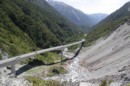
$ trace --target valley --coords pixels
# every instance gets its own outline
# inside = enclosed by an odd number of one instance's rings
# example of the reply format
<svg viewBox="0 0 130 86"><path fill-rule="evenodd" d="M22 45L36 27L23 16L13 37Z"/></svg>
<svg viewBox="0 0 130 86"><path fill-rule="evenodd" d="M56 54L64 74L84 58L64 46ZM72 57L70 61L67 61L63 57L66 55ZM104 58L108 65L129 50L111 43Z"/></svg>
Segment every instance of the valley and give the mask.
<svg viewBox="0 0 130 86"><path fill-rule="evenodd" d="M102 80L110 80L113 82L109 85L111 86L111 84L116 84L118 81L118 84L121 84L125 82L126 78L130 78L129 76L130 70L129 71L130 66L129 62L130 62L129 56L130 56L129 52L128 52L130 48L129 49L130 39L129 41L130 34L129 36L130 30L130 25L129 26L126 22L114 31L111 35L107 37L103 37L96 41L96 43L91 46L87 48L84 48L81 50L79 55L71 61L67 61L63 66L68 70L68 73L67 74L52 76L54 77L41 77L44 75L41 75L45 68L47 67L43 66L35 67L17 77L20 78L24 76L35 76L43 78L45 80L56 80L64 82L65 81L72 82L67 84L70 84L68 85L77 86L85 86L81 84L91 84L93 86L98 86ZM69 58L73 57L74 54L67 52L65 52L64 55L65 56ZM77 84L75 83L76 81L77 83ZM56 65L58 65L57 63ZM91 85L87 85L89 86ZM105 51L107 52L104 52Z"/></svg>
<svg viewBox="0 0 130 86"><path fill-rule="evenodd" d="M104 13L87 14L65 3L59 1L47 0L0 0L0 63L3 65L0 65L0 86L130 86L130 32L130 13L129 9L130 5L130 1L126 3L118 9L109 15ZM9 72L14 69L15 72L13 76L13 71ZM6 68L3 64L7 66Z"/></svg>
<svg viewBox="0 0 130 86"><path fill-rule="evenodd" d="M61 16L62 15L69 20L80 27L81 27L81 30L87 33L91 32L93 29L92 27L94 26L104 19L109 15L107 14L98 13L96 14L88 14L84 13L78 9L75 8L62 2L52 0L48 0L48 2L51 6L55 8L55 10L59 12L60 14L61 12Z"/></svg>

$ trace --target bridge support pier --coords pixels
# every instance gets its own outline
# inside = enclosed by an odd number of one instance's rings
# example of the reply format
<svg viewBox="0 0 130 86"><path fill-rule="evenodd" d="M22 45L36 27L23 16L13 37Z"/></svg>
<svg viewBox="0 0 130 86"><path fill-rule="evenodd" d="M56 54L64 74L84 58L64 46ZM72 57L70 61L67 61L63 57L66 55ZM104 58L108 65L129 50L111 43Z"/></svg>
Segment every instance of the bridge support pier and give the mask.
<svg viewBox="0 0 130 86"><path fill-rule="evenodd" d="M63 48L61 51L61 63L63 59L63 54L64 50Z"/></svg>
<svg viewBox="0 0 130 86"><path fill-rule="evenodd" d="M11 74L14 78L16 76L15 65L11 65Z"/></svg>

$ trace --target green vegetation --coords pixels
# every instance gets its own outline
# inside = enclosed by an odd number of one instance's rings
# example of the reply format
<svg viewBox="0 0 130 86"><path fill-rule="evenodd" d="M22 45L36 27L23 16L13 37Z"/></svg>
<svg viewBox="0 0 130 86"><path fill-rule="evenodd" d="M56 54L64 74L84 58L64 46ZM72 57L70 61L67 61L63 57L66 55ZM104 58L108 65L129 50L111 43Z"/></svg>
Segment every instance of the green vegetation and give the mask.
<svg viewBox="0 0 130 86"><path fill-rule="evenodd" d="M48 81L42 80L41 78L32 76L29 76L25 78L27 79L27 80L33 84L33 86L64 86L61 82L55 81L54 80Z"/></svg>
<svg viewBox="0 0 130 86"><path fill-rule="evenodd" d="M30 82L33 83L33 86L46 86L44 85L45 83L41 78L37 77L36 77L29 76L25 78Z"/></svg>
<svg viewBox="0 0 130 86"><path fill-rule="evenodd" d="M39 55L37 59L40 61L41 61L45 64L49 64L59 62L61 61L61 56L56 53L50 52L42 54L42 56ZM63 59L65 59L64 56Z"/></svg>
<svg viewBox="0 0 130 86"><path fill-rule="evenodd" d="M101 37L107 36L111 34L111 33L117 29L117 27L118 27L126 22L130 17L130 11L128 11L129 5L130 7L130 2L127 3L122 7L118 10L109 16L97 25L95 26L93 31L89 33L86 37L86 41L85 46L89 46L95 43L95 41Z"/></svg>
<svg viewBox="0 0 130 86"><path fill-rule="evenodd" d="M27 34L18 29L11 21L5 13L1 8L1 4L0 6L0 19L1 17L0 26L0 48L4 51L8 52L10 54L10 58L12 56L18 55L22 53L25 53L31 51L30 49L33 47L35 47L34 43L32 41L27 35Z"/></svg>
<svg viewBox="0 0 130 86"><path fill-rule="evenodd" d="M63 44L77 42L75 41L80 41L85 38L84 34L79 34L75 35L71 37L69 37L69 38L65 40Z"/></svg>
<svg viewBox="0 0 130 86"><path fill-rule="evenodd" d="M0 3L0 49L3 51L7 52L9 55L9 57L11 57L27 53L34 51L51 47L63 44L63 41L68 38L77 34L82 33L78 30L77 26L74 25L63 17L49 5L48 4L45 0L1 0ZM40 63L41 64L48 64L60 61L60 57L57 53L51 52L50 52L40 55L37 56L34 61L30 59L25 60L24 63L33 62L36 64ZM1 59L1 54L0 57Z"/></svg>
<svg viewBox="0 0 130 86"><path fill-rule="evenodd" d="M48 53L44 53L40 55L35 56L35 58L33 59L27 59L22 62L22 63L27 64L28 63L32 65L45 65L43 64L47 65L52 64L59 62L61 62L61 56L57 54L59 53L51 52L46 52ZM64 58L66 57L62 57L62 60L66 59Z"/></svg>
<svg viewBox="0 0 130 86"><path fill-rule="evenodd" d="M39 55L38 60L41 60L43 63L48 64L58 62L62 61L61 60L61 56L56 53L49 52L47 53L41 54L44 56L42 57L41 58Z"/></svg>
<svg viewBox="0 0 130 86"><path fill-rule="evenodd" d="M92 32L87 35L86 40L86 44L85 42L86 46L89 46L95 43L95 41L101 37L104 37L110 35L115 29L116 31L117 26L118 27L127 21L128 17L124 17L116 21L110 23L106 23L101 26L97 28Z"/></svg>
<svg viewBox="0 0 130 86"><path fill-rule="evenodd" d="M46 76L51 76L49 77L61 74L66 74L67 72L68 71L64 68L60 66L54 66L50 68L48 72L48 75Z"/></svg>
<svg viewBox="0 0 130 86"><path fill-rule="evenodd" d="M64 44L69 43L67 44L75 42L80 41L83 39L85 39L85 38L84 34L78 34L76 35L75 35L71 37L70 37L64 41ZM76 45L72 46L68 48L70 50L68 51L73 51L79 47L79 45Z"/></svg>
<svg viewBox="0 0 130 86"><path fill-rule="evenodd" d="M108 86L107 83L106 79L105 81L104 79L99 86Z"/></svg>
<svg viewBox="0 0 130 86"><path fill-rule="evenodd" d="M130 86L130 83L127 83L126 86Z"/></svg>
<svg viewBox="0 0 130 86"><path fill-rule="evenodd" d="M109 84L111 84L113 81L114 80L109 80Z"/></svg>
<svg viewBox="0 0 130 86"><path fill-rule="evenodd" d="M113 81L114 80L103 80L99 86L109 86Z"/></svg>
<svg viewBox="0 0 130 86"><path fill-rule="evenodd" d="M0 61L2 58L2 56L0 52Z"/></svg>

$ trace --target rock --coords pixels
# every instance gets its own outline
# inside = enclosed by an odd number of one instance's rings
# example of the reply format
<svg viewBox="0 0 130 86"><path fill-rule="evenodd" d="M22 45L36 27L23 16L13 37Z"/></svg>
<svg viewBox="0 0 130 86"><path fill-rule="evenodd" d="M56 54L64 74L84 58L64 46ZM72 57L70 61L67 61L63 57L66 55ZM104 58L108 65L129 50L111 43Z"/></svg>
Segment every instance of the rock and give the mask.
<svg viewBox="0 0 130 86"><path fill-rule="evenodd" d="M78 86L99 86L99 85L86 82L80 82L80 85Z"/></svg>
<svg viewBox="0 0 130 86"><path fill-rule="evenodd" d="M0 77L0 86L31 86L33 85L26 80L27 79L21 78L14 78L4 77Z"/></svg>
<svg viewBox="0 0 130 86"><path fill-rule="evenodd" d="M119 82L113 82L109 85L112 86L121 86L121 83Z"/></svg>
<svg viewBox="0 0 130 86"><path fill-rule="evenodd" d="M66 86L79 86L79 82L67 82L63 85Z"/></svg>

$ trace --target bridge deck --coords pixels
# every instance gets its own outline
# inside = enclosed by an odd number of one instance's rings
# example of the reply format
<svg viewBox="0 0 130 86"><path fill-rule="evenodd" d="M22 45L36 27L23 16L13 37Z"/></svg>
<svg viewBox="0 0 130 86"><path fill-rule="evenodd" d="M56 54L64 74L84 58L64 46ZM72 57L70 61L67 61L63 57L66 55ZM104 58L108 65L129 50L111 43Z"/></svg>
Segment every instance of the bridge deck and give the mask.
<svg viewBox="0 0 130 86"><path fill-rule="evenodd" d="M3 67L11 66L11 68L12 70L10 71L15 72L15 66L14 65L20 62L25 59L29 58L33 56L47 52L57 50L62 50L68 47L79 44L83 43L85 40L84 39L81 41L77 42L65 45L54 47L50 48L37 51L36 51L26 54L21 55L14 57L4 60L1 60L0 63L0 68Z"/></svg>

